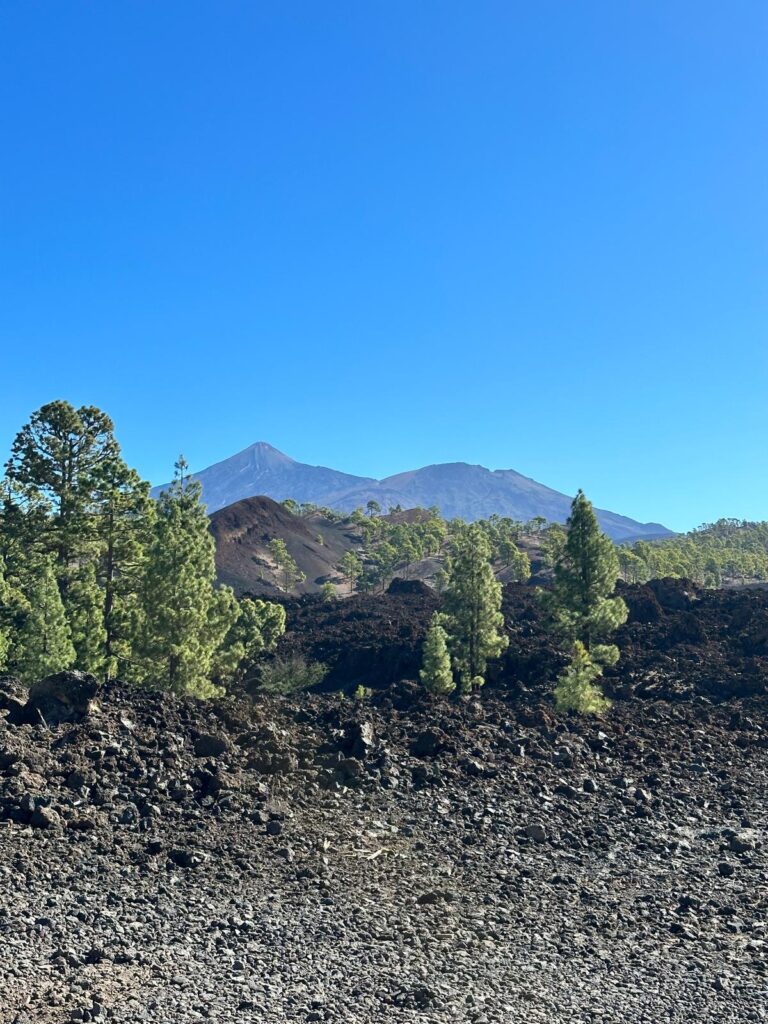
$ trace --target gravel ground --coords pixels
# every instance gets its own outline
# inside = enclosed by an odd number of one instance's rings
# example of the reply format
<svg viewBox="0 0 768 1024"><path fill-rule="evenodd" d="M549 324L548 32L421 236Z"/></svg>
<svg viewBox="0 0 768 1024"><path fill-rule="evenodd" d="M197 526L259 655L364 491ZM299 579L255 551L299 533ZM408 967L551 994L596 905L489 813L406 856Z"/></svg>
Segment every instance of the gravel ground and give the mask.
<svg viewBox="0 0 768 1024"><path fill-rule="evenodd" d="M359 703L333 696L208 705L108 686L83 720L59 723L50 699L38 724L23 724L19 690L9 681L0 692L0 834L0 1019L4 1022L137 1021L524 1022L587 1024L615 1022L764 1021L768 1003L766 817L768 742L765 696L716 705L699 698L680 704L635 701L616 705L602 723L556 719L547 708L484 693L481 700L434 703L404 692Z"/></svg>

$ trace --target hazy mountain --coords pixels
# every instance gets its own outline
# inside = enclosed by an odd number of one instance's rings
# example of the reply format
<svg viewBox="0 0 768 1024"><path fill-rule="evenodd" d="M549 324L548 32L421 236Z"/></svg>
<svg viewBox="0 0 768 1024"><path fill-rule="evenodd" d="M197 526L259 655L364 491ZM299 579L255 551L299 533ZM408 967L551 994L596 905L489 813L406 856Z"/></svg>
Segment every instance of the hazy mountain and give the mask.
<svg viewBox="0 0 768 1024"><path fill-rule="evenodd" d="M210 513L234 503L243 498L264 495L279 501L289 497L299 502L310 502L325 505L329 504L325 496L348 491L363 486L378 487L377 481L347 474L323 467L310 466L295 461L265 442L257 442L246 449L193 475L203 485L203 497ZM155 495L169 485L163 485L152 490Z"/></svg>
<svg viewBox="0 0 768 1024"><path fill-rule="evenodd" d="M201 482L209 513L248 497L264 495L279 501L287 498L350 511L372 499L378 501L384 510L398 504L404 507L437 506L446 518L459 517L471 521L496 513L525 521L540 515L551 521L565 522L572 498L511 470L489 470L481 466L458 463L435 465L389 477L383 480L355 476L324 467L316 467L297 462L264 442L259 442L241 452L193 475ZM641 523L608 511L596 510L602 527L615 541L666 536L672 532L657 523ZM152 492L157 494L167 485L163 485Z"/></svg>

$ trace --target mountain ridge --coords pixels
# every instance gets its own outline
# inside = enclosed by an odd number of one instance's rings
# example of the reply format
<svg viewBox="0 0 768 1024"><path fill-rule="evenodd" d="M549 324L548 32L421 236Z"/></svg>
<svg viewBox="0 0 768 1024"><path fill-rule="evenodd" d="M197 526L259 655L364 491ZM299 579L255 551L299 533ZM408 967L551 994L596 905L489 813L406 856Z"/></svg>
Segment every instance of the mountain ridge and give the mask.
<svg viewBox="0 0 768 1024"><path fill-rule="evenodd" d="M495 514L523 520L543 516L549 521L565 522L570 509L570 497L512 469L489 470L481 465L462 462L434 464L379 479L346 473L324 466L313 466L298 462L266 442L258 441L240 452L191 475L202 484L204 500L210 514L244 499L263 495L279 501L291 498L300 503L311 503L350 512L374 499L385 511L393 507L437 506L445 518L461 518L471 521ZM616 541L660 538L673 534L660 523L642 523L620 514L601 509L595 509L601 528ZM169 485L155 487L152 493L157 495Z"/></svg>

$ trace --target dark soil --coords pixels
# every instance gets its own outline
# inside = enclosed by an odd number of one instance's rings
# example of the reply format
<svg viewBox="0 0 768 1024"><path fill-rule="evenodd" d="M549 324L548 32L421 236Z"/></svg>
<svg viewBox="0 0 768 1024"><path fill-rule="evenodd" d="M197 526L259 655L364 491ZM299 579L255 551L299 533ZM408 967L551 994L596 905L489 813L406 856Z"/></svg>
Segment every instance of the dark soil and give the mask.
<svg viewBox="0 0 768 1024"><path fill-rule="evenodd" d="M764 1020L766 973L768 739L765 696L716 704L699 697L673 704L656 700L617 703L605 721L560 720L534 698L488 691L479 699L437 702L404 686L359 704L336 695L205 704L111 686L100 692L81 722L15 724L0 716L0 1007L0 1020L22 1024L95 1020L173 1022L205 1021L454 1022L739 1022ZM15 721L24 720L12 683L0 695Z"/></svg>
<svg viewBox="0 0 768 1024"><path fill-rule="evenodd" d="M618 635L623 659L606 683L616 699L603 721L555 715L550 688L564 657L546 632L533 587L507 586L504 597L511 644L480 697L436 701L403 677L416 678L422 637L439 598L408 580L384 595L325 604L310 597L291 602L283 650L327 662L329 687L378 686L372 698L359 701L337 692L203 703L61 675L27 692L9 679L0 688L0 1022L58 1024L71 1021L170 1022L471 1022L475 1024L624 1024L763 1021L768 987L766 916L768 912L768 592L702 592L679 580L622 589L632 615Z"/></svg>

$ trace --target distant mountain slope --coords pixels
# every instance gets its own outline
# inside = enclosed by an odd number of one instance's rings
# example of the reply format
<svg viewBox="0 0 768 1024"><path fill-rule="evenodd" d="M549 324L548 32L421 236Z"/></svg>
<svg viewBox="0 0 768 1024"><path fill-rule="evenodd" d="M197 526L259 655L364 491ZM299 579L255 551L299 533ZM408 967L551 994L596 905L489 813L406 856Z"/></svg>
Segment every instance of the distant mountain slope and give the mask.
<svg viewBox="0 0 768 1024"><path fill-rule="evenodd" d="M372 499L378 501L384 510L399 504L404 507L437 506L446 518L459 517L470 521L496 514L527 520L540 515L551 521L565 522L569 512L571 498L512 470L489 470L481 466L458 463L435 465L389 477L381 481L299 463L264 442L259 442L241 452L193 475L202 483L204 499L210 513L246 498L264 494L280 502L287 498L350 511ZM609 511L596 510L602 528L616 541L668 537L672 532L657 523L641 523ZM168 485L163 485L152 492L157 494Z"/></svg>
<svg viewBox="0 0 768 1024"><path fill-rule="evenodd" d="M240 452L193 475L202 483L204 500L210 513L248 497L266 495L278 501L290 497L299 502L327 504L316 496L343 492L362 485L376 486L377 482L326 468L309 466L295 461L265 442L258 442ZM163 485L153 490L154 495L169 485Z"/></svg>
<svg viewBox="0 0 768 1024"><path fill-rule="evenodd" d="M572 498L511 470L491 471L481 466L462 463L453 463L433 466L387 478L380 483L381 488L402 494L401 502L405 507L438 505L444 518L458 517L470 521L496 514L523 521L542 515L549 521L565 522L569 514ZM602 529L616 541L644 539L671 535L671 531L656 523L639 523L629 518L609 511L596 509Z"/></svg>

